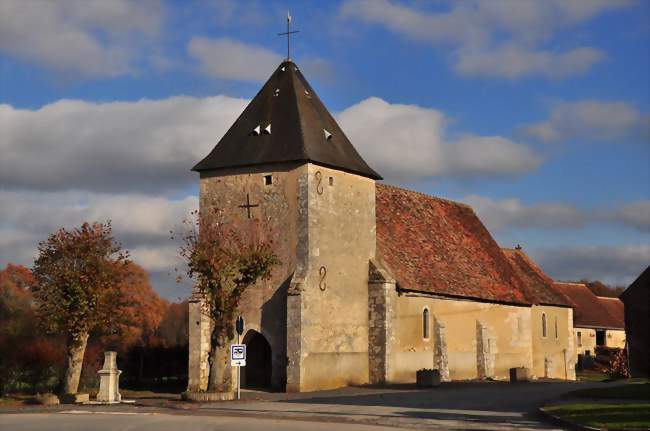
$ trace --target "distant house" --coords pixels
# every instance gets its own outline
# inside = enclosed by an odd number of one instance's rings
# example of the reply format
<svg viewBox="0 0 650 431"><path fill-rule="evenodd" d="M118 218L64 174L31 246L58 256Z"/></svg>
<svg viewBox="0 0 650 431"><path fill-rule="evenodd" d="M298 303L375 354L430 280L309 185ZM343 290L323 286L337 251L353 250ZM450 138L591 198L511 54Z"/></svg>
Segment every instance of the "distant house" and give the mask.
<svg viewBox="0 0 650 431"><path fill-rule="evenodd" d="M624 303L625 310L626 332L629 356L630 370L633 377L650 377L650 363L649 359L650 339L648 334L650 326L649 318L650 312L650 266L621 294L621 298Z"/></svg>
<svg viewBox="0 0 650 431"><path fill-rule="evenodd" d="M623 303L617 298L598 297L583 283L574 283L556 282L552 286L558 291L565 295L574 306L573 321L576 349L578 354L593 355L596 347L601 346L623 348L625 344L625 323Z"/></svg>

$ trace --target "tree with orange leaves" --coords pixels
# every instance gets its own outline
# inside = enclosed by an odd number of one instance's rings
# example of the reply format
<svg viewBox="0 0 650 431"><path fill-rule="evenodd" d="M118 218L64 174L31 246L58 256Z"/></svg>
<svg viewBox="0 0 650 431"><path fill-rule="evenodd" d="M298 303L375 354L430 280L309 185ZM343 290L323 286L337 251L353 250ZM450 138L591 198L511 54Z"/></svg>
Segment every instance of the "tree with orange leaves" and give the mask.
<svg viewBox="0 0 650 431"><path fill-rule="evenodd" d="M40 321L49 332L64 335L67 339L67 349L66 368L62 389L65 394L77 393L85 349L90 331L100 326L107 326L114 322L113 311L120 306L124 297L119 286L125 276L124 266L128 265L128 255L114 239L110 222L104 223L84 223L81 227L69 231L63 228L50 235L47 240L39 243L38 250L39 254L34 263L33 272L35 279L33 291L35 309Z"/></svg>
<svg viewBox="0 0 650 431"><path fill-rule="evenodd" d="M210 318L212 323L209 358L210 367L208 383L208 391L227 391L232 389L232 383L226 374L227 354L226 344L233 338L235 317L241 297L245 290L259 280L268 279L274 266L280 262L273 250L273 243L261 229L258 223L254 221L247 225L245 229L237 229L226 221L220 211L214 210L203 213L193 212L194 220L184 220L186 229L181 235L181 245L179 253L187 264L186 275L194 281L196 290L201 297L202 312Z"/></svg>

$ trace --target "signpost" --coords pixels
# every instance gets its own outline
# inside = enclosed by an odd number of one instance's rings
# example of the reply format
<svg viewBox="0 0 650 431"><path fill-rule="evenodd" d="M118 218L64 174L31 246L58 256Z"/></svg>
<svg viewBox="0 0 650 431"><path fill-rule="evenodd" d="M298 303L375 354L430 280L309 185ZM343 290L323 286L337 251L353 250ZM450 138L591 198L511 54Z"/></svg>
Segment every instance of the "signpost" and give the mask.
<svg viewBox="0 0 650 431"><path fill-rule="evenodd" d="M236 322L237 344L232 344L230 350L231 366L237 366L237 399L240 400L240 385L241 379L240 374L240 370L242 366L246 366L246 345L241 343L240 337L243 333L244 329L244 320L242 316L239 316Z"/></svg>

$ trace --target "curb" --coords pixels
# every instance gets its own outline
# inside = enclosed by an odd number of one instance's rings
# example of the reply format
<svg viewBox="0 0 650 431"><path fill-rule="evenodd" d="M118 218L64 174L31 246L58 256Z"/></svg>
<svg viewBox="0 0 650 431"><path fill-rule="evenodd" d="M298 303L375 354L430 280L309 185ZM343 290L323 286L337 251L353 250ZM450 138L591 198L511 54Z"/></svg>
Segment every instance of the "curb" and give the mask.
<svg viewBox="0 0 650 431"><path fill-rule="evenodd" d="M558 416L553 415L547 412L543 407L538 408L538 414L542 417L547 421L560 426L576 431L601 431L601 428L590 427L573 422L569 421Z"/></svg>

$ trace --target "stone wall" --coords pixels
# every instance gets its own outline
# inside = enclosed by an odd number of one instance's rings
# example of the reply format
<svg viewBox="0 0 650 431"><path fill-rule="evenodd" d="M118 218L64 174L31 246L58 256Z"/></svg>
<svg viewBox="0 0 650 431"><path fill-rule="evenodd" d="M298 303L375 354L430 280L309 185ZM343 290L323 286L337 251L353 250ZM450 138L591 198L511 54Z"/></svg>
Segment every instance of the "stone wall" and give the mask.
<svg viewBox="0 0 650 431"><path fill-rule="evenodd" d="M240 314L244 317L247 329L254 329L262 334L270 344L272 353L272 386L278 390L284 390L287 378L287 292L293 275L299 264L299 237L304 217L299 206L299 179L301 175L306 176L306 165L286 163L282 164L224 170L202 173L200 184L200 207L203 214L208 214L212 208L222 210L227 222L235 224L243 230L256 228L263 235L270 235L281 264L273 269L272 278L252 286L243 294L240 306ZM197 352L197 332L190 329L190 378L193 386L202 387L207 385L201 371L207 363L207 356ZM248 210L242 206L248 203L256 206L250 208L251 218L248 218ZM192 316L190 316L190 326L192 329ZM200 380L199 384L194 383L196 379Z"/></svg>
<svg viewBox="0 0 650 431"><path fill-rule="evenodd" d="M391 348L395 342L392 328L394 309L394 304L396 299L395 280L390 276L375 262L371 260L369 271L368 298L368 312L369 332L368 336L369 374L369 382L375 384L383 384L387 382L390 374L390 364Z"/></svg>
<svg viewBox="0 0 650 431"><path fill-rule="evenodd" d="M532 321L533 349L533 363L532 376L540 378L549 378L575 380L575 364L577 360L573 332L572 308L549 306L533 306L531 311ZM542 315L546 316L547 331L544 337L542 326Z"/></svg>
<svg viewBox="0 0 650 431"><path fill-rule="evenodd" d="M199 296L194 292L189 300L189 355L188 391L192 392L205 391L208 385L209 370L208 359L210 348L210 344L211 322L208 316L202 312L202 304Z"/></svg>
<svg viewBox="0 0 650 431"><path fill-rule="evenodd" d="M624 330L612 330L606 330L606 347L625 348L626 335Z"/></svg>
<svg viewBox="0 0 650 431"><path fill-rule="evenodd" d="M448 379L457 380L487 377L506 380L509 376L509 369L515 367L532 368L531 307L504 305L467 300L449 299L414 293L404 293L396 298L393 325L394 341L389 359L389 381L394 383L415 382L415 372L422 368L439 368L446 363ZM432 337L423 338L423 309L429 310ZM444 338L444 345L436 346L436 340Z"/></svg>
<svg viewBox="0 0 650 431"><path fill-rule="evenodd" d="M301 355L300 390L305 391L368 383L368 266L375 253L375 183L371 179L308 163L307 199L308 203L307 264L301 278L305 281L300 295L301 319Z"/></svg>

